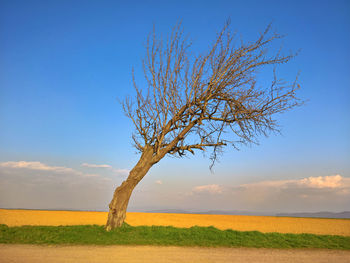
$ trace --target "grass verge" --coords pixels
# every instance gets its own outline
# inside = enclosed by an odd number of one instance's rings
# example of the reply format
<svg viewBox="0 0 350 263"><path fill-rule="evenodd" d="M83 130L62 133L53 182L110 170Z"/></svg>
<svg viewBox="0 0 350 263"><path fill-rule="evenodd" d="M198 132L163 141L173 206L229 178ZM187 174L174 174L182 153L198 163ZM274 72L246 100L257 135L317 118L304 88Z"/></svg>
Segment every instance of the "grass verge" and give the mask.
<svg viewBox="0 0 350 263"><path fill-rule="evenodd" d="M264 233L256 231L246 231L220 230L213 227L205 227L177 228L169 226L139 226L135 227L124 224L122 227L109 232L105 231L103 226L95 225L65 226L32 226L10 227L4 225L0 225L0 243L15 244L53 244L76 245L135 245L186 246L225 247L245 247L268 248L316 248L339 249L350 249L350 237L345 236L302 234Z"/></svg>

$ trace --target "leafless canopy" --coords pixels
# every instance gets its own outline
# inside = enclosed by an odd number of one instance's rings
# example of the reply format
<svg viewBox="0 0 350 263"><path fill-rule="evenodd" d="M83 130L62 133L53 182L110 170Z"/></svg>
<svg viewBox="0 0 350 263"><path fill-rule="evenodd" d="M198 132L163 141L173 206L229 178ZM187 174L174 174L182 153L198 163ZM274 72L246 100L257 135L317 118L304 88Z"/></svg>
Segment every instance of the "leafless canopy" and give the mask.
<svg viewBox="0 0 350 263"><path fill-rule="evenodd" d="M194 154L195 150L203 151L209 147L213 149L211 157L214 164L218 152L225 146L230 145L237 148L238 143L247 143L256 142L257 136L262 134L266 136L270 131L276 131L278 127L274 118L276 113L280 113L301 104L295 93L299 86L296 81L290 84L286 84L276 78L275 69L277 65L288 62L294 55L281 56L280 49L272 55L267 51L270 44L281 36L271 33L270 26L253 42L246 43L236 40L229 30L229 22L217 36L207 53L193 57L189 51L190 44L184 36L180 25L175 27L166 43L156 38L154 31L147 39L147 52L143 62L144 72L148 87L142 89L138 87L133 77L133 83L137 94L134 99L128 98L123 102L123 107L126 114L133 122L136 130L133 136L135 147L141 152L153 148L152 162L156 163L168 153L180 157L189 152ZM257 85L257 71L265 66L271 67L274 76L270 85L263 87Z"/></svg>

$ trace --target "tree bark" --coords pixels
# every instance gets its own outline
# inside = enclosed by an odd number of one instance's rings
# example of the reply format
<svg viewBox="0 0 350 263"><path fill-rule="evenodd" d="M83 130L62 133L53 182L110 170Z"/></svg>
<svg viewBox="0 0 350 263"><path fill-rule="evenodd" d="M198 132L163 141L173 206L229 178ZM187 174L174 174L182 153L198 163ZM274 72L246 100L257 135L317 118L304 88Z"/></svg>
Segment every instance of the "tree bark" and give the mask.
<svg viewBox="0 0 350 263"><path fill-rule="evenodd" d="M133 191L136 186L147 173L154 163L152 162L153 150L152 148L145 148L145 149L140 158L140 159L133 169L131 170L127 179L118 187L116 189L114 193L113 198L109 205L109 212L107 222L105 228L108 231L112 230L115 228L122 226L126 216L126 212L130 197Z"/></svg>

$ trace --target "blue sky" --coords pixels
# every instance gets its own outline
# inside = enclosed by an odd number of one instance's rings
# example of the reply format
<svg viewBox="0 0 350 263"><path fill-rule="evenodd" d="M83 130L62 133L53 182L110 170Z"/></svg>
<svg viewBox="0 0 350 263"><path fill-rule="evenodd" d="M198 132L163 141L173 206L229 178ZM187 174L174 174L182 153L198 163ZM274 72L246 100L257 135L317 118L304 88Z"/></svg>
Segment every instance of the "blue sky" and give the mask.
<svg viewBox="0 0 350 263"><path fill-rule="evenodd" d="M299 56L277 70L278 76L292 82L300 70L300 97L308 102L303 106L278 117L283 135L261 138L259 146L242 147L239 152L228 148L211 174L208 160L200 155L183 159L165 158L153 168L136 189L129 206L135 210L165 208L272 211L349 210L350 196L350 119L350 62L349 1L133 1L3 1L0 5L0 187L0 207L105 209L112 196L113 190L125 178L127 170L132 168L138 157L131 145L132 124L124 115L117 99L133 93L130 70L134 67L137 83L144 84L141 61L145 53L145 41L154 24L158 34L165 37L178 20L182 20L185 32L192 39L194 51L205 50L227 19L231 18L231 29L245 40L254 40L271 21L273 30L286 36L281 42L286 52L300 50ZM86 198L96 199L87 203Z"/></svg>

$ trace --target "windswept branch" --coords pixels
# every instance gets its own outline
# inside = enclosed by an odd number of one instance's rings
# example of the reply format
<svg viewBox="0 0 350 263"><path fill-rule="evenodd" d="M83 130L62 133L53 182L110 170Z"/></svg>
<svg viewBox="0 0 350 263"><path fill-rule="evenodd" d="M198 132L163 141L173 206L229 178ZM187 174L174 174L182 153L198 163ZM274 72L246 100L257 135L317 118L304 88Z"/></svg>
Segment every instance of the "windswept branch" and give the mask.
<svg viewBox="0 0 350 263"><path fill-rule="evenodd" d="M128 99L123 103L125 113L132 121L135 127L135 131L132 137L136 148L141 152L151 147L153 151L153 159L156 163L167 154L182 156L189 152L194 154L196 149L202 151L208 148L214 149L211 157L213 164L217 159L217 154L224 147L230 145L236 148L242 143L256 143L259 135L267 136L269 132L279 130L274 116L302 104L295 94L300 87L296 79L292 84L287 84L276 77L276 67L287 62L295 56L294 54L282 55L281 50L274 53L268 50L272 43L280 39L281 35L273 34L269 25L254 42L237 42L234 35L229 32L229 22L223 28L218 34L210 49L206 53L194 56L190 52L191 43L185 38L180 24L174 28L169 38L164 42L156 38L155 30L147 39L146 54L142 64L148 87L141 89L137 86L134 77L133 82L136 93L135 101ZM259 69L272 66L273 77L270 86L264 87L259 86L257 77Z"/></svg>

